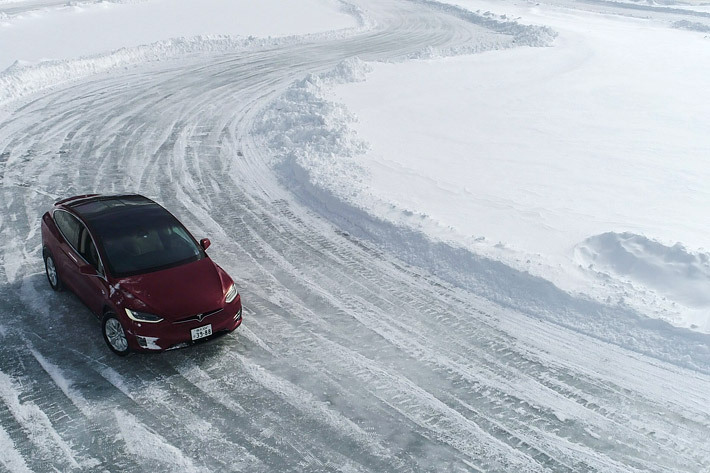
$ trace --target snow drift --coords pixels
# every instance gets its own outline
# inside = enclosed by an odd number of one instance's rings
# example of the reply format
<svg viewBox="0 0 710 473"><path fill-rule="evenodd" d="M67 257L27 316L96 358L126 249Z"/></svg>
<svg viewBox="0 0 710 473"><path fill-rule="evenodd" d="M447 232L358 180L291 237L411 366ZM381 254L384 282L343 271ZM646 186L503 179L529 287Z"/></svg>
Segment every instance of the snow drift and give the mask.
<svg viewBox="0 0 710 473"><path fill-rule="evenodd" d="M701 308L710 306L710 260L710 253L692 253L680 243L669 246L641 235L626 232L622 233L610 232L588 238L576 248L575 252L578 263L595 271L607 273L639 285L644 285L675 301L694 308Z"/></svg>
<svg viewBox="0 0 710 473"><path fill-rule="evenodd" d="M516 269L501 262L475 253L455 243L435 240L421 230L386 220L357 204L359 196L368 192L367 173L359 161L367 147L350 125L357 119L343 105L331 101L327 90L335 84L363 80L370 66L359 59L351 59L340 64L332 70L318 75L312 74L296 82L266 108L255 122L253 132L265 145L273 159L272 164L283 185L291 191L299 201L337 226L344 237L370 241L409 264L426 269L443 280L503 306L546 320L610 343L697 370L707 365L710 355L703 346L703 335L675 328L663 320L652 320L625 304L609 304L570 294L544 278ZM691 352L679 347L685 344L682 340L692 340L697 344ZM426 215L414 215L418 218L427 219Z"/></svg>

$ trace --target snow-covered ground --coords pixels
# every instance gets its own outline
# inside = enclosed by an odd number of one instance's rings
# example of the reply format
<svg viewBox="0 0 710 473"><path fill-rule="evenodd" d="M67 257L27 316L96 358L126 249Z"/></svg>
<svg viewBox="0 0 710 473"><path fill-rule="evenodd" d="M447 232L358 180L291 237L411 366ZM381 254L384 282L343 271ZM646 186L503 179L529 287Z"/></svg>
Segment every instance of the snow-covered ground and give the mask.
<svg viewBox="0 0 710 473"><path fill-rule="evenodd" d="M122 48L139 46L173 38L216 35L251 36L285 36L356 27L355 19L343 11L337 0L300 0L296 8L281 0L260 0L256 2L249 0L202 0L198 2L189 0L152 0L138 1L62 2L58 5L47 6L30 3L32 8L24 12L17 12L18 1L6 6L15 8L4 19L0 18L0 71L18 61L25 65L45 60L72 59ZM4 6L0 2L0 13Z"/></svg>
<svg viewBox="0 0 710 473"><path fill-rule="evenodd" d="M706 111L710 98L710 41L703 33L676 29L662 16L645 19L552 6L471 0L454 2L471 10L494 11L525 23L550 26L559 34L553 47L511 49L470 56L371 66L365 81L347 83L325 92L328 99L342 104L359 119L347 125L358 133L347 151L336 147L329 152L349 154L352 172L344 173L328 159L312 159L306 166L318 185L372 214L495 259L549 280L567 291L589 294L599 300L631 305L648 316L659 317L679 326L710 332L709 190L710 116ZM361 155L363 140L370 148Z"/></svg>
<svg viewBox="0 0 710 473"><path fill-rule="evenodd" d="M692 322L687 308L708 304L702 289L708 276L699 218L704 198L701 130L707 93L697 88L706 47L702 9L637 2L550 0L544 2L462 1L463 8L426 0L333 0L241 2L173 2L195 18L166 14L162 0L71 3L61 0L0 0L3 24L18 26L41 20L49 28L24 39L40 46L53 25L67 25L55 53L40 52L0 74L0 257L0 471L341 471L698 472L710 470L710 334L682 327ZM210 255L236 279L245 305L245 322L236 333L206 344L153 356L114 357L104 345L98 323L72 293L52 293L43 272L38 220L57 198L89 192L140 192L167 206L199 237L211 238ZM142 33L126 29L120 41L84 45L75 40L113 17L118 25L140 10L135 22L155 26ZM674 229L643 205L649 199L678 225ZM638 193L661 179L668 189L640 199ZM632 198L639 208L610 208L621 198ZM666 69L647 63L653 46ZM695 184L690 201L682 186ZM604 167L594 159L616 158Z"/></svg>
<svg viewBox="0 0 710 473"><path fill-rule="evenodd" d="M343 36L365 26L365 17L352 5L336 0L305 0L294 6L279 0L265 0L258 3L246 0L225 1L209 0L198 2L190 0L122 0L78 2L59 2L53 0L11 2L0 7L0 104L46 88L110 70L129 67L134 64L166 60L176 56L238 50L311 40L317 37Z"/></svg>

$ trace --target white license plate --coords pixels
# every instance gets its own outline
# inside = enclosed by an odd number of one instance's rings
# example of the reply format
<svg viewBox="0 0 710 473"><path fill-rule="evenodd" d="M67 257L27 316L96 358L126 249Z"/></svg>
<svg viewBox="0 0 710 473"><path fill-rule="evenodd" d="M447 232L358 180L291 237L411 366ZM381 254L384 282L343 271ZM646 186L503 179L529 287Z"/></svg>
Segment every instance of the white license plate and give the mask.
<svg viewBox="0 0 710 473"><path fill-rule="evenodd" d="M193 341L196 340L207 337L212 335L212 328L211 324L204 326L195 328L191 330L191 336Z"/></svg>

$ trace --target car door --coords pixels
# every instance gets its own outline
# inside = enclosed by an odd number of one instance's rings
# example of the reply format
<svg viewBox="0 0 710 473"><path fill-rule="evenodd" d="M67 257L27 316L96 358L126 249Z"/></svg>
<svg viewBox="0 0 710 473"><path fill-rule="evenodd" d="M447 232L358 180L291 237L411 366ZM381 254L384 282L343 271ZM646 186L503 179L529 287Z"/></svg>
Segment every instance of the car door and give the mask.
<svg viewBox="0 0 710 473"><path fill-rule="evenodd" d="M64 284L71 290L76 293L78 290L77 285L79 261L80 257L77 250L79 241L79 236L81 224L77 218L68 212L63 210L56 210L53 214L54 220L64 239L58 243L59 251L55 256L56 263L59 274Z"/></svg>
<svg viewBox="0 0 710 473"><path fill-rule="evenodd" d="M96 314L100 315L102 311L108 292L108 284L105 275L105 271L92 236L86 226L82 223L80 226L79 236L77 249L80 257L77 269L77 294L88 307ZM82 272L81 268L88 266L92 269L88 272Z"/></svg>

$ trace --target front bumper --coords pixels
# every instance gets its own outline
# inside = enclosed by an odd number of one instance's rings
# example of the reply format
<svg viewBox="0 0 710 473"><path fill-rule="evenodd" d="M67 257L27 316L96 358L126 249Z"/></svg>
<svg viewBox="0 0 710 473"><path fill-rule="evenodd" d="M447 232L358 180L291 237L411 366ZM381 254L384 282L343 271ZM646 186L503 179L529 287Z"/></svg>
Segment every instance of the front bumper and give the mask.
<svg viewBox="0 0 710 473"><path fill-rule="evenodd" d="M129 346L132 351L147 352L161 351L185 346L210 340L231 332L242 324L242 310L241 299L238 295L233 302L226 305L223 309L200 320L197 319L177 322L165 320L157 324L143 323L129 320L126 329ZM192 341L191 330L208 325L212 325L212 335Z"/></svg>

